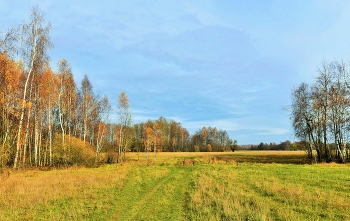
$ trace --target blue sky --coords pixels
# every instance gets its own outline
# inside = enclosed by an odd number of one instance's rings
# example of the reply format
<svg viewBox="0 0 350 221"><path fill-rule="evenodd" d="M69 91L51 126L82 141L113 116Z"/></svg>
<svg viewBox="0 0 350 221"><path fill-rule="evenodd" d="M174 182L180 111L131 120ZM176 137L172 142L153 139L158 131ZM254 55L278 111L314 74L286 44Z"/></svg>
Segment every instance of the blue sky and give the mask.
<svg viewBox="0 0 350 221"><path fill-rule="evenodd" d="M350 60L350 1L261 1L207 0L183 1L179 0L111 1L31 1L2 1L0 3L0 27L3 32L11 25L16 26L24 21L28 21L31 9L34 5L38 5L44 14L46 21L50 21L53 28L51 34L55 48L49 53L55 70L58 59L65 58L72 64L73 72L78 86L85 74L89 77L96 93L107 95L115 108L119 92L125 91L129 98L134 122L137 123L161 116L178 121L192 133L207 125L226 130L232 139L237 139L240 144L256 144L262 142L280 142L286 140L294 140L289 114L282 109L290 103L291 89L302 81L311 83L322 60ZM112 121L116 119L116 113L111 116Z"/></svg>

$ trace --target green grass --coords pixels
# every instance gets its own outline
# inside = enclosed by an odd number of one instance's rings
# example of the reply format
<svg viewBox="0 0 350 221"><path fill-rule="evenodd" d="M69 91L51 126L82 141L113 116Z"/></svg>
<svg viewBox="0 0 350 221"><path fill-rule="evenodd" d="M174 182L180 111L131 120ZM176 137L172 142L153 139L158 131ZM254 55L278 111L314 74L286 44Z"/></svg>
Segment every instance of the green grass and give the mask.
<svg viewBox="0 0 350 221"><path fill-rule="evenodd" d="M278 158L274 152L269 158L267 152L256 153L252 155L247 152L234 155L205 155L191 156L195 161L195 166L180 166L182 160L189 156L168 154L157 158L157 162L148 164L140 158L140 161L132 160L122 166L109 165L98 168L66 170L20 172L11 174L0 187L0 220L350 220L350 215L347 210L350 206L350 169L349 165L323 164L300 164L301 155L287 157L293 164L274 163L273 159ZM248 157L253 162L245 162ZM270 159L266 164L266 159Z"/></svg>
<svg viewBox="0 0 350 221"><path fill-rule="evenodd" d="M346 212L350 205L350 187L346 184L350 177L350 167L329 167L325 165L319 166L301 165L259 164L250 164L244 163L237 167L233 167L229 165L215 165L210 169L199 172L195 178L195 187L191 192L190 213L189 220L204 220L205 217L210 217L210 220L350 220L350 215Z"/></svg>

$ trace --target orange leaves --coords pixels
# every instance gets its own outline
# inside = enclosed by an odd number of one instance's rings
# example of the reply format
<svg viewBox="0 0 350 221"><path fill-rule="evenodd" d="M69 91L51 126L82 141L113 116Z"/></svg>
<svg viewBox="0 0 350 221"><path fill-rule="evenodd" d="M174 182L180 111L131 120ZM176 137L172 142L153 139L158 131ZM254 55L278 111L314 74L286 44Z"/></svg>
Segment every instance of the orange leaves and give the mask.
<svg viewBox="0 0 350 221"><path fill-rule="evenodd" d="M17 99L20 87L20 81L21 75L23 75L19 66L5 54L0 54L0 105L0 109L6 106L6 109L12 108L12 113L13 111L13 107L18 105L18 103L13 103L20 101Z"/></svg>
<svg viewBox="0 0 350 221"><path fill-rule="evenodd" d="M177 144L177 140L174 136L171 140L172 144L172 146L175 146Z"/></svg>
<svg viewBox="0 0 350 221"><path fill-rule="evenodd" d="M21 73L21 70L15 62L9 59L9 57L5 54L0 54L0 84L1 92L5 92L4 90L5 88L7 92L12 92L12 90L18 86Z"/></svg>
<svg viewBox="0 0 350 221"><path fill-rule="evenodd" d="M32 107L32 102L31 101L25 102L24 100L25 104L25 108L27 108L28 109Z"/></svg>
<svg viewBox="0 0 350 221"><path fill-rule="evenodd" d="M212 152L213 150L211 144L207 144L207 150L208 152Z"/></svg>
<svg viewBox="0 0 350 221"><path fill-rule="evenodd" d="M146 149L147 147L147 150L151 150L150 149L153 144L155 139L154 138L154 132L152 128L145 125L146 127L144 128L143 135L144 137L143 142Z"/></svg>
<svg viewBox="0 0 350 221"><path fill-rule="evenodd" d="M119 108L124 109L128 109L129 107L129 103L128 98L125 92L121 92L119 96L118 97L118 104Z"/></svg>
<svg viewBox="0 0 350 221"><path fill-rule="evenodd" d="M48 100L50 98L51 100L55 100L58 98L54 99L56 97L55 94L56 88L58 84L57 78L51 68L48 63L45 66L43 71L41 75L37 76L38 78L38 86L39 84L38 90L41 97L43 97L44 100Z"/></svg>
<svg viewBox="0 0 350 221"><path fill-rule="evenodd" d="M205 126L202 128L201 134L202 132L202 135L204 138L206 140L208 136L208 132Z"/></svg>
<svg viewBox="0 0 350 221"><path fill-rule="evenodd" d="M145 147L147 151L153 150L151 149L158 151L162 151L163 143L162 136L162 132L160 126L161 125L157 122L153 124L153 122L149 121L143 126L143 140L142 140Z"/></svg>

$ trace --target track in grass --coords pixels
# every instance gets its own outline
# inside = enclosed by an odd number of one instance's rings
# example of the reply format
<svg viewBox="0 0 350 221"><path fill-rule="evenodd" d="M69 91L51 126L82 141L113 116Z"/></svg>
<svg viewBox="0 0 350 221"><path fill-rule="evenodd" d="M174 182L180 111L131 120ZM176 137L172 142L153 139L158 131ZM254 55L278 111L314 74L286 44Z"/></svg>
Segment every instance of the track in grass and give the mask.
<svg viewBox="0 0 350 221"><path fill-rule="evenodd" d="M247 152L240 155L250 157L253 162L245 162L238 153L227 155L216 155L188 156L196 162L195 166L180 166L183 159L188 157L184 155L178 156L173 155L157 157L157 162L148 166L142 161L131 161L123 165L108 165L98 168L84 168L71 170L35 171L27 173L13 173L0 187L0 220L291 220L350 220L348 209L350 205L350 189L348 183L350 179L350 166L345 164L339 164L295 165L299 162L287 164L267 163L260 163L269 155L268 161L277 159L276 154L265 152L249 156Z"/></svg>
<svg viewBox="0 0 350 221"><path fill-rule="evenodd" d="M136 167L130 174L131 179L127 180L126 184L121 190L117 192L119 200L116 203L112 219L117 220L180 220L183 214L182 210L184 193L186 190L190 182L190 177L195 167L185 167L175 166L165 167L160 170L161 167L157 166L156 167L150 166L148 167Z"/></svg>

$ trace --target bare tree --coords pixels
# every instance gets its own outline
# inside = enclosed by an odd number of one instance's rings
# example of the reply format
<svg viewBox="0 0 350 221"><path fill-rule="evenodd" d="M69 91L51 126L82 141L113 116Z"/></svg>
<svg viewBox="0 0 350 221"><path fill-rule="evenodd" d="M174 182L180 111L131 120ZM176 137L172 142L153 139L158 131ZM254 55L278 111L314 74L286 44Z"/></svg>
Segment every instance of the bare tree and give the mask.
<svg viewBox="0 0 350 221"><path fill-rule="evenodd" d="M345 71L345 67L340 64L336 62L330 63L330 66L332 75L334 80L333 81L330 90L330 110L331 108L330 117L330 130L332 135L334 139L334 144L337 150L337 155L340 161L344 163L345 161L345 154L342 149L343 147L344 138L347 134L343 134L343 128L346 122L346 119L344 119L346 115L344 111L345 105L346 96L347 96L344 82L342 80L343 71Z"/></svg>
<svg viewBox="0 0 350 221"><path fill-rule="evenodd" d="M6 54L10 57L13 57L14 55L17 51L17 45L19 38L19 30L15 28L11 28L1 37L0 38L0 53L2 54ZM0 31L0 37L1 35L1 29Z"/></svg>
<svg viewBox="0 0 350 221"><path fill-rule="evenodd" d="M309 86L305 83L300 83L299 87L295 88L292 92L291 118L293 123L294 132L296 137L305 141L310 145L306 149L309 158L312 158L312 152L313 148L312 146L316 143L314 135L315 124L314 126L315 121L312 109L311 92Z"/></svg>
<svg viewBox="0 0 350 221"><path fill-rule="evenodd" d="M318 90L319 95L317 100L315 100L315 102L320 109L321 111L321 122L322 126L323 142L322 140L323 145L323 149L325 152L325 156L327 161L331 161L331 155L328 143L329 143L327 137L327 131L329 124L329 119L328 119L330 112L330 91L332 83L332 76L331 69L330 65L325 62L325 60L322 64L322 67L318 69L319 74L316 78L316 80L315 87L319 89Z"/></svg>
<svg viewBox="0 0 350 221"><path fill-rule="evenodd" d="M328 163L336 157L339 162L344 162L348 159L347 139L349 127L348 125L349 119L350 93L349 80L350 74L348 66L345 62L330 62L332 63L323 62L315 82L310 90L307 84L303 83L297 88L292 93L291 118L293 122L294 131L296 136L311 145L308 148L309 158L312 154L313 146L317 153L318 161L325 159Z"/></svg>

